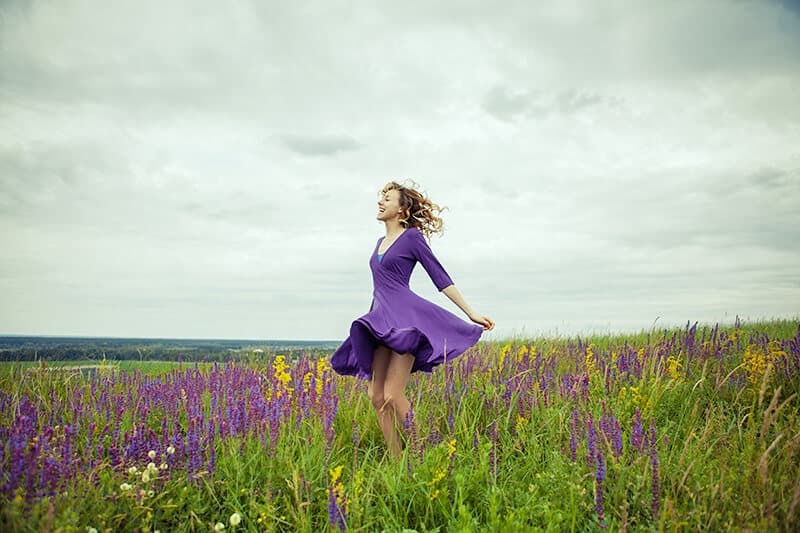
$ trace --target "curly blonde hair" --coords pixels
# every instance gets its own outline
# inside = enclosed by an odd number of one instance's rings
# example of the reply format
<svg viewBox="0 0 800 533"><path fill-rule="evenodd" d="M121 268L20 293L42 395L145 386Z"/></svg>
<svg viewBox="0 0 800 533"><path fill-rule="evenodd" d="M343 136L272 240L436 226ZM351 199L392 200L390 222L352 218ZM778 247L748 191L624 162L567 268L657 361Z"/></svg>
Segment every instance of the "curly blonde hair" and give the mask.
<svg viewBox="0 0 800 533"><path fill-rule="evenodd" d="M444 226L443 220L433 212L440 213L447 207L441 207L430 200L422 193L418 191L419 185L409 178L411 185L403 185L393 181L387 183L381 190L379 194L383 195L390 190L397 190L399 194L399 201L404 217L400 221L404 228L415 227L421 231L428 239L432 234L443 232Z"/></svg>

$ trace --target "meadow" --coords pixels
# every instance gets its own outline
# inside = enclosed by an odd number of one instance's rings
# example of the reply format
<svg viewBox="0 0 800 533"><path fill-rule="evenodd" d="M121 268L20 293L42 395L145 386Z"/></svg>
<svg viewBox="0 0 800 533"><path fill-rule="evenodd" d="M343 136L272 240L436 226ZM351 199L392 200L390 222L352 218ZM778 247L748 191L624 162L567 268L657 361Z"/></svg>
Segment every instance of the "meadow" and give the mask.
<svg viewBox="0 0 800 533"><path fill-rule="evenodd" d="M7 531L389 531L791 531L800 529L800 325L796 319L724 326L694 324L631 335L521 339L492 343L482 342L431 374L413 374L408 392L414 411L403 423L405 450L401 461L388 456L364 382L332 373L326 359L303 355L291 361L282 356L231 363L103 364L89 375L27 364L0 365L0 530Z"/></svg>

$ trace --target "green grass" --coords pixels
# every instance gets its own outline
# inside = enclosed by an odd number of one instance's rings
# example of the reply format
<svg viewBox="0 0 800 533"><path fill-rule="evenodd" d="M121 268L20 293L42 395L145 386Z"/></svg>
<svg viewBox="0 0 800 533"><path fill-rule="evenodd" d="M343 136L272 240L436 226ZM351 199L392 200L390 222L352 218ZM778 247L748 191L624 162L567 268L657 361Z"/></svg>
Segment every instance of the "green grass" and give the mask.
<svg viewBox="0 0 800 533"><path fill-rule="evenodd" d="M589 413L597 424L606 406L622 426L622 455L615 457L613 442L598 432L596 443L607 465L602 487L604 525L609 531L790 530L800 525L800 375L780 370L780 353L798 333L798 321L784 320L722 327L713 341L707 324L706 343L701 343L702 325L698 326L692 359L681 339L685 328L583 338L581 351L575 338L514 339L509 342L481 343L434 374L413 374L407 394L415 406L416 438L409 433L403 460L389 459L363 382L325 373L334 383L338 403L329 453L322 415L316 410L296 424L297 405L282 427L276 448L268 450L257 432L215 440L216 468L190 483L184 466L147 483L126 471L131 464L143 468L147 460L132 460L116 470L105 460L61 488L59 494L26 504L23 493L1 499L0 529L24 531L84 531L87 526L110 531L207 531L219 520L230 531L317 531L329 529L328 508L333 469L341 467L340 487L347 503L347 526L354 531L586 531L602 529L595 507L597 460L588 461L589 445L585 433L578 439L575 462L570 457L571 420L576 410L584 427ZM37 406L43 430L49 414L59 413L71 420L72 398L87 398L92 385L101 389L106 378L31 371L22 363L0 366L0 386L11 398L0 412L1 427L10 428L14 422L13 405L27 393ZM224 404L254 393L231 368L266 378L273 376L272 366L252 362L229 368L200 365L199 375L190 374L195 365L184 363L182 372L198 383L197 405L211 414L212 397ZM655 422L659 493L657 513L653 513L653 457L632 447L632 422L638 408L646 431ZM184 430L192 395L177 406L148 407L149 411L132 410L122 428L129 431L140 416L148 428L159 431L162 417L175 418ZM127 386L156 395L152 379L176 370L177 364L127 362L116 373L133 376ZM627 344L642 360L641 375L628 376L616 365ZM774 343L763 353L748 347L750 335L767 335ZM155 493L138 499L119 488L123 482ZM234 511L243 517L235 528L227 521ZM358 446L353 445L353 421L360 435ZM755 363L775 361L768 371ZM274 381L261 390L279 390ZM119 382L111 391L125 395ZM292 383L303 378L291 371ZM525 358L524 350L541 356ZM102 424L103 412L92 415Z"/></svg>

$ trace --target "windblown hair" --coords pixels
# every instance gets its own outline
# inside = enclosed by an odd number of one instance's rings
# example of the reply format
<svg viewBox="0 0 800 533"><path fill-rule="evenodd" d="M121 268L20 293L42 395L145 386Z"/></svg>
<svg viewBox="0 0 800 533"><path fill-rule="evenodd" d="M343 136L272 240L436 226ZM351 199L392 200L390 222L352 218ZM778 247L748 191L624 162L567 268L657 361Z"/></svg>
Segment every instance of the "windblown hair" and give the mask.
<svg viewBox="0 0 800 533"><path fill-rule="evenodd" d="M411 182L411 185L402 185L394 181L388 183L381 189L381 195L393 189L397 190L399 194L399 202L404 216L400 221L404 228L417 227L428 239L432 234L443 232L444 221L436 214L448 208L443 208L434 203L418 190L418 184L412 180L406 180Z"/></svg>

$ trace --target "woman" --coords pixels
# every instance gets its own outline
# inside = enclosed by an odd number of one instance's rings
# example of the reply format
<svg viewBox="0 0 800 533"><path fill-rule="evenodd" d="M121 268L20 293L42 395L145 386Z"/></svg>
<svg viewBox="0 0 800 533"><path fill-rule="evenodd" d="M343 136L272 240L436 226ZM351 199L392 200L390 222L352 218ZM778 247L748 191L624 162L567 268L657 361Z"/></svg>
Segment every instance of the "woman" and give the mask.
<svg viewBox="0 0 800 533"><path fill-rule="evenodd" d="M454 358L476 343L484 330L491 330L495 326L492 320L473 311L463 298L425 240L425 236L441 231L443 220L433 213L442 209L413 188L404 186L392 181L383 187L378 204L377 219L385 224L386 236L378 239L369 263L372 272L374 288L372 304L368 313L352 322L349 336L331 357L331 366L337 373L369 379L368 395L377 412L379 422L389 451L396 457L401 455L402 449L399 428L407 416L410 405L404 394L411 372L420 371L431 372L434 367ZM470 324L448 311L420 297L409 289L409 279L416 262L420 262L439 291L443 292L476 324Z"/></svg>

